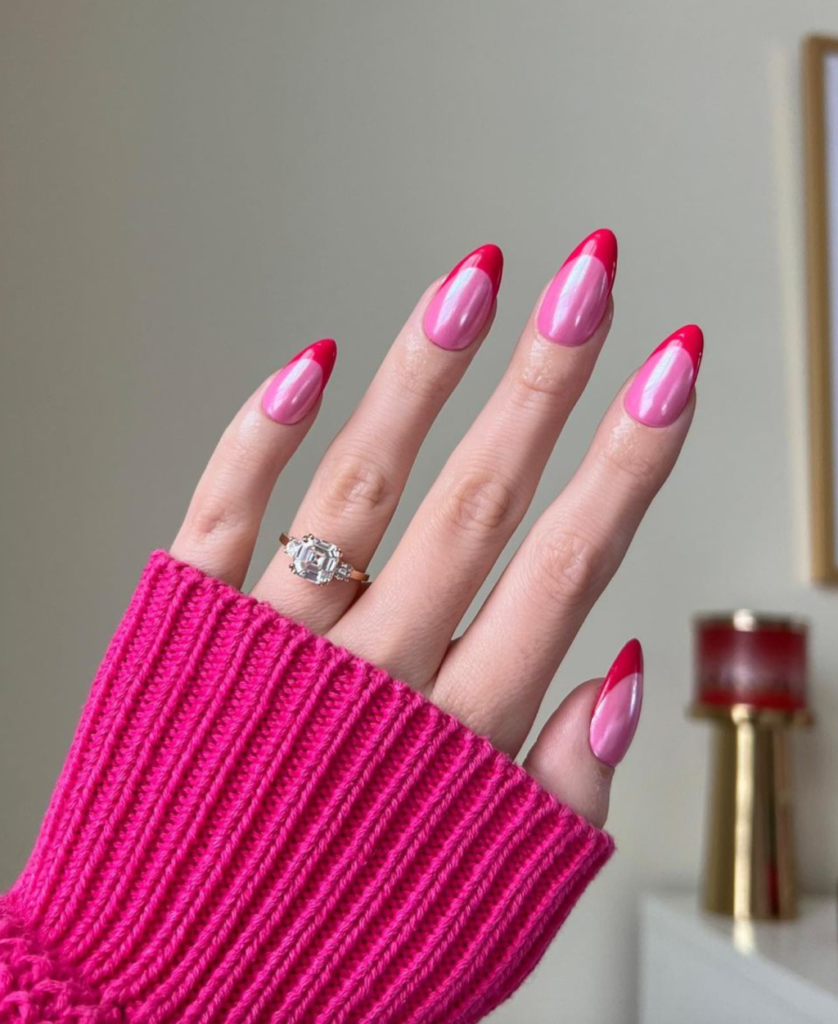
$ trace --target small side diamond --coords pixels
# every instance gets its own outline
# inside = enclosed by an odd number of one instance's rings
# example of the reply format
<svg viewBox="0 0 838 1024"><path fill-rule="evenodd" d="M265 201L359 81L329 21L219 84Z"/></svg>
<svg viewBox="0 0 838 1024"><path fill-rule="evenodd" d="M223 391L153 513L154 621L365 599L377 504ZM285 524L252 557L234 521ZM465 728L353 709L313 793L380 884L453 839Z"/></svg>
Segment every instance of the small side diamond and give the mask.
<svg viewBox="0 0 838 1024"><path fill-rule="evenodd" d="M296 539L291 539L286 546L286 552L288 555L293 557L299 548L301 542Z"/></svg>
<svg viewBox="0 0 838 1024"><path fill-rule="evenodd" d="M347 563L343 562L337 567L335 574L335 578L339 580L348 580L352 571L352 566Z"/></svg>

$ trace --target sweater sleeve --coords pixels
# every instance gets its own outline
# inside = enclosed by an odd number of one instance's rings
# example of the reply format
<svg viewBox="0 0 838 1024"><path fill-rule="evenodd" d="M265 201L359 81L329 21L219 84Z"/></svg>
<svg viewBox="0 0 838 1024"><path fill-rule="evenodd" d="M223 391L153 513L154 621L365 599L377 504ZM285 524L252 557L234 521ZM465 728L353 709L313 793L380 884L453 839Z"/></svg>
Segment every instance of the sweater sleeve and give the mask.
<svg viewBox="0 0 838 1024"><path fill-rule="evenodd" d="M613 850L612 840L545 791L508 757L400 681L224 584L157 551L152 556L97 675L31 858L11 891L0 899L0 1022L71 1024L367 1024L464 1024L478 1020L513 992L535 965L585 887Z"/></svg>

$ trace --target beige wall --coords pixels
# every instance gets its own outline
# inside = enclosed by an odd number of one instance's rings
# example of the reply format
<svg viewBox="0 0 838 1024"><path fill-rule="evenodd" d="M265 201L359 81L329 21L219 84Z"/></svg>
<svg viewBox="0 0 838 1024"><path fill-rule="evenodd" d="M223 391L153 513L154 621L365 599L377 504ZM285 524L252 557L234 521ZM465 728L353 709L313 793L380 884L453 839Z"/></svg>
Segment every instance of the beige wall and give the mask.
<svg viewBox="0 0 838 1024"><path fill-rule="evenodd" d="M573 683L604 670L623 638L637 632L648 650L647 704L635 748L618 774L611 823L621 852L583 901L534 980L496 1020L533 1023L631 1021L636 990L636 903L646 887L693 884L699 867L706 735L683 717L689 693L688 617L695 610L741 604L810 614L815 625L813 696L820 726L801 740L799 824L803 881L811 889L831 888L838 873L838 645L834 626L838 595L807 584L798 67L798 39L809 30L838 30L835 0L511 2L338 3L4 0L0 6L0 386L2 510L0 596L0 882L10 883L28 850L93 670L149 548L169 543L208 449L239 402L262 378L310 339L334 332L343 349L328 404L271 513L261 554L289 515L312 460L349 411L421 289L469 248L491 239L505 247L507 270L495 332L426 447L385 550L500 373L519 325L542 284L581 235L602 224L615 228L622 242L616 325L593 381L544 479L536 506L543 507L574 467L612 391L665 333L689 319L703 323L708 341L698 417L681 463L555 683L549 706Z"/></svg>

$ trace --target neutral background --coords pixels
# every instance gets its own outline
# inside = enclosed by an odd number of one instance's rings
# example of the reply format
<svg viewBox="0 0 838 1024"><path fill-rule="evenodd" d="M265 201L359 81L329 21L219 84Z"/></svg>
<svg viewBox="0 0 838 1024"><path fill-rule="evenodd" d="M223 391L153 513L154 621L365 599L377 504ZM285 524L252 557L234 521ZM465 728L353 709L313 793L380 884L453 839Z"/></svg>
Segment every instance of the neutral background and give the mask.
<svg viewBox="0 0 838 1024"><path fill-rule="evenodd" d="M612 226L621 242L616 325L588 390L544 478L533 515L567 480L611 394L665 333L690 320L701 322L708 338L697 417L681 463L554 683L547 710L571 684L604 671L624 638L639 634L647 650L647 697L636 745L617 776L611 821L621 851L575 912L536 976L495 1019L505 1022L622 1022L635 1017L637 895L647 888L694 885L699 871L707 736L702 726L684 720L690 689L689 617L697 610L739 605L809 614L814 625L812 694L819 727L798 739L798 824L802 879L807 890L831 890L838 874L838 693L837 594L808 584L799 42L808 31L838 31L835 0L602 1L343 3L1 0L0 7L0 386L2 511L0 599L0 883L10 884L28 852L92 674L150 548L169 543L209 449L243 397L309 340L336 335L342 352L321 417L271 509L260 554L267 558L320 451L355 403L399 326L426 284L479 243L497 241L508 262L495 329L426 446L381 557L498 377L531 301L577 241L596 226Z"/></svg>

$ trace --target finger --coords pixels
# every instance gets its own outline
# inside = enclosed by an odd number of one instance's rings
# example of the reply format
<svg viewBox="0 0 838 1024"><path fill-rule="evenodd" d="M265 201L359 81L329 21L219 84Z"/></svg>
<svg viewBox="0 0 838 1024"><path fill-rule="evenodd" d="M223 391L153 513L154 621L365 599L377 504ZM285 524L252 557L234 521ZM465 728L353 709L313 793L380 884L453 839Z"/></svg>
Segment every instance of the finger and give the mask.
<svg viewBox="0 0 838 1024"><path fill-rule="evenodd" d="M336 345L332 339L324 339L307 347L260 387L245 404L225 431L202 476L170 554L238 588L243 584L266 506L278 476L313 423L336 359Z"/></svg>
<svg viewBox="0 0 838 1024"><path fill-rule="evenodd" d="M611 232L600 229L574 251L542 295L523 332L508 369L494 394L449 460L378 579L335 628L332 638L421 688L436 672L458 623L528 507L555 442L591 374L611 323L610 291L616 268L616 241Z"/></svg>
<svg viewBox="0 0 838 1024"><path fill-rule="evenodd" d="M524 763L525 769L558 798L597 827L603 827L607 818L614 769L623 759L634 737L640 717L643 692L643 658L641 646L637 640L630 640L621 651L604 680L593 680L573 690L553 714L539 734Z"/></svg>
<svg viewBox="0 0 838 1024"><path fill-rule="evenodd" d="M362 571L370 561L394 512L420 446L433 421L463 375L490 326L502 273L502 254L496 246L486 245L464 258L441 284L429 288L396 340L358 408L326 452L288 533L297 538L309 533L340 546L343 559ZM313 587L289 572L289 557L281 548L252 593L319 632L325 632L357 596L358 584L339 580L329 587Z"/></svg>
<svg viewBox="0 0 838 1024"><path fill-rule="evenodd" d="M694 407L694 385L702 350L701 330L690 326L673 335L657 349L618 396L604 418L583 461L566 488L538 520L465 634L451 649L442 666L433 693L436 702L506 751L517 751L531 727L545 691L588 612L617 569L649 505L673 468L691 423Z"/></svg>

